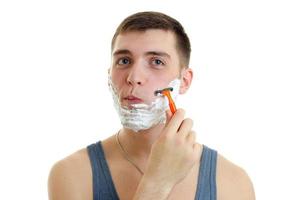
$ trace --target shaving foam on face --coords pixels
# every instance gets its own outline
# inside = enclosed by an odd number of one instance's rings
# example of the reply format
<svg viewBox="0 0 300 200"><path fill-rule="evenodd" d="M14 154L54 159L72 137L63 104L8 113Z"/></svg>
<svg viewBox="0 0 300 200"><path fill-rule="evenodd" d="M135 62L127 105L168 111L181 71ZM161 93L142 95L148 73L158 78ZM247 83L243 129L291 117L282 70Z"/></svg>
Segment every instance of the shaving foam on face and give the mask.
<svg viewBox="0 0 300 200"><path fill-rule="evenodd" d="M162 96L158 96L150 105L146 104L131 104L132 108L130 109L126 107L121 105L118 94L115 87L114 88L110 75L108 78L108 85L113 97L114 105L117 111L121 121L121 124L126 128L128 128L136 132L143 130L148 129L160 123L165 123L166 119L165 111L169 108L168 103L167 97ZM179 94L180 82L179 78L171 81L167 87L173 87L173 91L171 93L173 99L175 102ZM153 93L154 96L154 90Z"/></svg>

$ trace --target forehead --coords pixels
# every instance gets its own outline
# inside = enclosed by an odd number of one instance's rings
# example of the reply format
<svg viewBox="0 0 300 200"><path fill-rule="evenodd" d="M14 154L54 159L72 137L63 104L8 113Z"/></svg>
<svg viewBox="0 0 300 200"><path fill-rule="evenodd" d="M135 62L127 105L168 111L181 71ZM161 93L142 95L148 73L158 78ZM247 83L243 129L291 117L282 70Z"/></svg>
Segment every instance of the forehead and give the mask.
<svg viewBox="0 0 300 200"><path fill-rule="evenodd" d="M131 31L120 34L116 38L112 52L113 53L118 50L122 49L126 49L133 53L139 53L152 51L156 51L165 52L172 56L172 54L175 58L177 56L176 45L176 38L174 33L170 31L151 29L150 30L142 31Z"/></svg>

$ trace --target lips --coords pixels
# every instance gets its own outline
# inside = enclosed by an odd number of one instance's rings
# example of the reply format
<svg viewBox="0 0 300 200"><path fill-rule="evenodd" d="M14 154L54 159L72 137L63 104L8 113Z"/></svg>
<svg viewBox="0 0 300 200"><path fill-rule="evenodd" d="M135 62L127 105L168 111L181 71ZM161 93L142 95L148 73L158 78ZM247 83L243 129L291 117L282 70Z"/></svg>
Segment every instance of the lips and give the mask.
<svg viewBox="0 0 300 200"><path fill-rule="evenodd" d="M144 102L143 101L143 100L135 96L131 95L128 96L123 99L127 101L131 104L135 104Z"/></svg>

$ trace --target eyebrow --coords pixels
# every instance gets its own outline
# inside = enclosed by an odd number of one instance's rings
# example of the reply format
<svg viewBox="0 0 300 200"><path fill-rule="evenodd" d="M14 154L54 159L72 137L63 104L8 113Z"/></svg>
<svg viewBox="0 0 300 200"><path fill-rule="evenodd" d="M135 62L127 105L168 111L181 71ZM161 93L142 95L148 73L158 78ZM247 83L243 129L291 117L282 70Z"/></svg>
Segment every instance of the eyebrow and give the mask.
<svg viewBox="0 0 300 200"><path fill-rule="evenodd" d="M144 54L145 55L153 55L165 57L171 58L171 57L168 53L159 51L149 51ZM116 56L122 54L128 54L132 55L132 53L127 49L122 49L115 51L113 54L113 56Z"/></svg>
<svg viewBox="0 0 300 200"><path fill-rule="evenodd" d="M146 52L145 55L153 55L165 57L171 58L172 57L168 54L164 52L156 51L148 51L150 52Z"/></svg>
<svg viewBox="0 0 300 200"><path fill-rule="evenodd" d="M131 54L131 52L129 50L125 49L121 49L116 51L113 53L113 57L114 56L122 54Z"/></svg>

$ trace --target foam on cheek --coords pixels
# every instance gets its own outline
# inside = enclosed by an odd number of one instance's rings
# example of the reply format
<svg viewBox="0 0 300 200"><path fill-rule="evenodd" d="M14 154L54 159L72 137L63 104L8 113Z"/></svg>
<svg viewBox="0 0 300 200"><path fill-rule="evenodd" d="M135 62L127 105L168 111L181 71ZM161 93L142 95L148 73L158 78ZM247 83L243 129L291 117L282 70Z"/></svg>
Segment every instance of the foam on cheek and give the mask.
<svg viewBox="0 0 300 200"><path fill-rule="evenodd" d="M108 81L109 88L112 94L114 102L114 105L119 115L122 125L127 128L131 129L137 132L140 130L148 129L155 125L161 123L165 123L166 119L165 112L169 107L168 105L168 101L166 97L157 97L150 105L146 104L132 104L133 109L129 109L121 106L117 92L112 83L110 75ZM179 94L180 82L179 78L171 81L168 87L173 87L173 90L171 94L175 102ZM153 93L154 96L154 90Z"/></svg>
<svg viewBox="0 0 300 200"><path fill-rule="evenodd" d="M180 85L181 82L180 79L175 79L169 83L168 87L172 87L173 88L173 92L172 90L171 95L174 101L176 101L179 95Z"/></svg>

